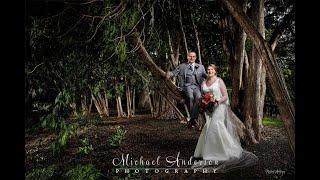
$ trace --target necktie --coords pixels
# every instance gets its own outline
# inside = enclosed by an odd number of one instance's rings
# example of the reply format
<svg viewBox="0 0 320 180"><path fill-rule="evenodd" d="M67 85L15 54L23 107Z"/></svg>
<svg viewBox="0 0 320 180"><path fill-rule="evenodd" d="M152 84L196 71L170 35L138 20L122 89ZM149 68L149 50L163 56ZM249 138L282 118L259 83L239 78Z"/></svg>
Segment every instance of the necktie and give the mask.
<svg viewBox="0 0 320 180"><path fill-rule="evenodd" d="M190 68L192 71L193 72L194 71L194 67L193 64L190 64Z"/></svg>

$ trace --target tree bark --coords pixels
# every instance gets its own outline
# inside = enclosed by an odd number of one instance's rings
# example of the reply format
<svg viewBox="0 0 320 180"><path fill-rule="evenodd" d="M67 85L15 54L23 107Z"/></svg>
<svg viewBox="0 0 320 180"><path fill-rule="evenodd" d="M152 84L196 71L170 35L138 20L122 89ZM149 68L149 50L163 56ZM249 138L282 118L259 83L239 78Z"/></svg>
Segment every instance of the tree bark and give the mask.
<svg viewBox="0 0 320 180"><path fill-rule="evenodd" d="M124 114L121 101L121 97L118 95L117 97L116 95L116 99L117 107L118 117L124 117Z"/></svg>
<svg viewBox="0 0 320 180"><path fill-rule="evenodd" d="M253 42L262 58L263 62L266 68L266 72L268 73L268 77L270 81L271 87L275 97L280 114L281 118L284 122L290 146L295 155L295 110L291 101L281 70L279 66L275 60L270 46L264 39L260 34L254 27L252 23L249 19L243 12L241 6L234 0L221 0L222 2L240 25L242 27Z"/></svg>
<svg viewBox="0 0 320 180"><path fill-rule="evenodd" d="M89 107L88 109L89 106L87 100L87 96L85 95L81 95L81 103L82 111L81 109L82 113L83 117L84 116L88 115L88 111Z"/></svg>
<svg viewBox="0 0 320 180"><path fill-rule="evenodd" d="M101 117L102 116L104 115L109 116L108 108L107 99L103 99L106 98L106 95L102 96L99 91L97 94L98 95L91 94L91 97L97 110Z"/></svg>
<svg viewBox="0 0 320 180"><path fill-rule="evenodd" d="M244 107L244 115L243 113L244 119L244 123L248 132L246 142L250 144L254 144L259 142L256 140L254 131L253 126L255 119L257 119L257 115L258 111L256 106L257 102L256 90L257 90L256 86L256 82L257 78L256 76L258 72L256 65L257 65L254 61L254 54L252 54L248 60L249 64L248 74L247 85L245 90Z"/></svg>
<svg viewBox="0 0 320 180"><path fill-rule="evenodd" d="M105 102L106 112L105 112L107 117L109 117L110 113L109 115L109 106L107 93L105 92L104 96L105 94Z"/></svg>
<svg viewBox="0 0 320 180"><path fill-rule="evenodd" d="M99 114L101 117L103 115L103 111L101 105L100 105L98 100L97 100L93 94L91 94L92 99Z"/></svg>
<svg viewBox="0 0 320 180"><path fill-rule="evenodd" d="M180 103L184 103L184 99L178 88L170 80L166 80L165 77L165 72L156 65L149 54L146 50L142 43L142 42L139 36L139 33L135 32L136 33L133 33L130 39L131 42L134 47L137 45L138 46L138 50L137 50L139 57L140 55L140 60L142 60L148 68L155 78L164 84L164 89L165 87L167 91L166 92L167 94L178 102Z"/></svg>
<svg viewBox="0 0 320 180"><path fill-rule="evenodd" d="M132 98L132 116L135 116L136 107L135 106L135 93L136 95L135 91L136 92L134 88Z"/></svg>
<svg viewBox="0 0 320 180"><path fill-rule="evenodd" d="M198 59L200 64L202 64L202 59L201 58L202 56L201 55L200 42L198 36L198 32L195 24L194 21L192 13L191 14L191 18L193 26L194 31L195 33L196 41L198 52Z"/></svg>
<svg viewBox="0 0 320 180"><path fill-rule="evenodd" d="M106 100L103 98L106 96L102 96L100 92L96 95L98 96L97 99L99 103L99 105L100 105L104 115L106 115L108 110L107 111L106 104Z"/></svg>
<svg viewBox="0 0 320 180"><path fill-rule="evenodd" d="M91 111L93 102L92 96L90 99L90 103L88 112L90 115Z"/></svg>
<svg viewBox="0 0 320 180"><path fill-rule="evenodd" d="M182 16L180 4L180 0L178 0L178 4L179 16L179 20L181 28L181 29L183 36L184 43L186 51L186 54L188 54L188 49L189 51L187 44L187 42L183 26L182 20Z"/></svg>
<svg viewBox="0 0 320 180"><path fill-rule="evenodd" d="M147 104L149 100L148 97L149 99L149 92L147 88L144 88L140 94L139 97L138 108L146 108L148 104Z"/></svg>
<svg viewBox="0 0 320 180"><path fill-rule="evenodd" d="M241 112L241 108L239 104L240 99L242 98L240 94L240 90L243 85L242 79L243 75L242 76L243 72L244 67L243 67L245 56L245 50L246 34L241 27L237 24L236 25L235 44L235 60L234 65L232 71L232 88L231 105L231 109L238 115L240 115L242 111ZM244 12L246 12L247 8L247 1L242 1L242 7Z"/></svg>
<svg viewBox="0 0 320 180"><path fill-rule="evenodd" d="M174 50L174 46L173 46L169 30L167 28L168 40L168 41L170 49L170 59L173 66L173 70L174 69L179 65L179 55L180 43L176 43L176 48L175 49L177 50ZM176 42L180 42L180 38L178 35Z"/></svg>
<svg viewBox="0 0 320 180"><path fill-rule="evenodd" d="M131 106L132 102L131 104L131 92L128 81L127 82L127 78L125 78L126 90L127 107L127 117L130 118L132 113Z"/></svg>
<svg viewBox="0 0 320 180"><path fill-rule="evenodd" d="M169 98L163 93L161 93L162 95L169 104L171 106L181 122L182 121L184 120L184 116L181 112L176 106L175 103L170 100L170 98Z"/></svg>
<svg viewBox="0 0 320 180"><path fill-rule="evenodd" d="M251 53L252 55L249 62L249 85L246 90L247 92L245 100L246 107L245 110L245 120L249 119L246 123L247 127L251 127L253 128L248 130L251 132L250 135L254 135L251 140L253 142L259 142L262 137L262 130L263 126L262 123L263 113L263 109L265 93L265 70L260 56L255 46L252 47ZM265 34L264 21L264 0L259 0L252 2L252 21L263 38L264 38Z"/></svg>
<svg viewBox="0 0 320 180"><path fill-rule="evenodd" d="M150 111L153 118L154 116L154 108L151 98L151 94L149 91L148 97L148 101L150 106Z"/></svg>

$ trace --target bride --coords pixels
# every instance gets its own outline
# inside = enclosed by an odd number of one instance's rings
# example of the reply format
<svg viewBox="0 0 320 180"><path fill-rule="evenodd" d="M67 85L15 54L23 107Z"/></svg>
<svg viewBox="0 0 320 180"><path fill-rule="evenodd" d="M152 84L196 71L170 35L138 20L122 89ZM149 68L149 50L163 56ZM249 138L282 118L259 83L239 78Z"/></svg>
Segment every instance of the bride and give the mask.
<svg viewBox="0 0 320 180"><path fill-rule="evenodd" d="M249 152L242 149L238 135L237 135L235 126L232 122L229 115L228 111L229 105L229 101L226 87L224 82L221 78L217 77L217 67L212 64L208 66L208 78L202 83L201 87L204 94L209 92L213 94L216 101L213 112L206 111L204 114L206 122L203 128L199 138L197 144L194 154L194 158L199 158L204 160L198 162L191 168L204 167L206 161L214 161L218 171L223 172L234 168L252 165L257 162L257 157L253 154Z"/></svg>

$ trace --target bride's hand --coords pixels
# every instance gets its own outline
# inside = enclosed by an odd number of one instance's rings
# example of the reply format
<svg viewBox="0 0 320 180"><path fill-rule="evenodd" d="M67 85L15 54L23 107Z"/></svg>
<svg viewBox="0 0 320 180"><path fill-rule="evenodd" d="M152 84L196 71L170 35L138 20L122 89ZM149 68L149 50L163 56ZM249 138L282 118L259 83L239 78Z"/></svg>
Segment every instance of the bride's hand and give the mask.
<svg viewBox="0 0 320 180"><path fill-rule="evenodd" d="M219 105L219 101L215 101L214 103L214 107L217 107Z"/></svg>

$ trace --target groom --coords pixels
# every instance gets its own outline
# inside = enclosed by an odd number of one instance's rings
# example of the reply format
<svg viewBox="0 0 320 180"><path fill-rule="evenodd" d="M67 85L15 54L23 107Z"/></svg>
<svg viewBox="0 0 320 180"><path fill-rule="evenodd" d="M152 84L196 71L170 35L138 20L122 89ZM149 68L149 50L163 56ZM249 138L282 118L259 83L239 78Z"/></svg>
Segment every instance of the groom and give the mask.
<svg viewBox="0 0 320 180"><path fill-rule="evenodd" d="M186 98L186 102L188 110L190 113L190 121L188 121L188 127L191 128L196 124L195 121L198 117L199 111L196 110L195 106L201 97L201 85L203 81L207 76L204 66L195 62L197 57L195 52L191 51L190 51L187 56L188 62L180 64L176 69L171 72L170 71L166 73L166 78L168 79L174 76L178 76L179 84L178 86L181 88L184 93Z"/></svg>

